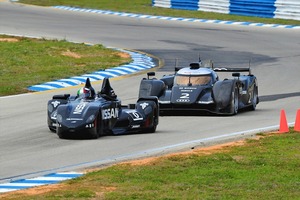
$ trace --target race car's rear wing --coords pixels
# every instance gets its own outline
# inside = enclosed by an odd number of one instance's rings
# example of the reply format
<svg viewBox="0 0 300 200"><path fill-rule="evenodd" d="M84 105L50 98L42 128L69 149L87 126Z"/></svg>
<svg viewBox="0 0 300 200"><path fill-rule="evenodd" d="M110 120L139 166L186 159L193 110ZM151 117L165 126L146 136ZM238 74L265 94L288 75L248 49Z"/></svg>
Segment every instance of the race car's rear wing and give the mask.
<svg viewBox="0 0 300 200"><path fill-rule="evenodd" d="M220 67L222 68L218 67L217 68L213 68L214 71L219 72L249 72L249 75L251 75L251 69L249 68L234 68Z"/></svg>

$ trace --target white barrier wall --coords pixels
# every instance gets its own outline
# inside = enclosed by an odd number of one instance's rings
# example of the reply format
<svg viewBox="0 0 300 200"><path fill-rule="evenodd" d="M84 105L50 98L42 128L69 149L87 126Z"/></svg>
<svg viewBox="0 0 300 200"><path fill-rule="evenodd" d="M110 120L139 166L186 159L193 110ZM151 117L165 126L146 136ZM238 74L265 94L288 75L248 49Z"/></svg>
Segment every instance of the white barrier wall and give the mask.
<svg viewBox="0 0 300 200"><path fill-rule="evenodd" d="M275 3L276 11L274 12L275 14L274 18L289 19L300 20L300 0L277 0Z"/></svg>
<svg viewBox="0 0 300 200"><path fill-rule="evenodd" d="M160 0L158 1L151 1L153 2L152 5L158 7L171 8L171 0Z"/></svg>
<svg viewBox="0 0 300 200"><path fill-rule="evenodd" d="M202 0L198 2L199 7L198 11L211 12L215 12L228 14L229 13L229 9L230 5L229 0Z"/></svg>

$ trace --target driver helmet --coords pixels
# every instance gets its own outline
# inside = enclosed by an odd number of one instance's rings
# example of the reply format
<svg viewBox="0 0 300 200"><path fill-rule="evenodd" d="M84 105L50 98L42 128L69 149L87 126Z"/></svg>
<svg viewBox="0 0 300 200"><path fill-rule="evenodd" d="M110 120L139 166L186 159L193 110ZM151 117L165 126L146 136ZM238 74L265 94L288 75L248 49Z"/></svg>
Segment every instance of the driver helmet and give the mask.
<svg viewBox="0 0 300 200"><path fill-rule="evenodd" d="M90 99L94 98L95 96L95 92L93 88L88 88L84 87L80 89L77 91L77 97L81 98Z"/></svg>

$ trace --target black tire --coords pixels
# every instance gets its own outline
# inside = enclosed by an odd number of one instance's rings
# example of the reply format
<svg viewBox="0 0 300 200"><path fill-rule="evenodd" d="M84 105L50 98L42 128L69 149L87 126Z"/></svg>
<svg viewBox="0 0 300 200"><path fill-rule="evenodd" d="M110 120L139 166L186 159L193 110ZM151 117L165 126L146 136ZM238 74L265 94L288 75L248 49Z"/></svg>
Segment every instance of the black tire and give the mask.
<svg viewBox="0 0 300 200"><path fill-rule="evenodd" d="M97 121L95 129L95 132L91 134L91 138L93 139L97 139L103 135L103 128L102 121L99 117L98 115L97 119L94 119Z"/></svg>
<svg viewBox="0 0 300 200"><path fill-rule="evenodd" d="M157 126L158 125L155 125L150 128L145 129L145 131L143 132L148 133L155 133Z"/></svg>
<svg viewBox="0 0 300 200"><path fill-rule="evenodd" d="M235 87L232 93L231 101L229 109L229 114L234 115L236 115L238 112L238 104L239 106L238 97L238 89L239 88Z"/></svg>
<svg viewBox="0 0 300 200"><path fill-rule="evenodd" d="M158 108L156 103L154 103L153 110L153 120L152 118L153 122L153 126L149 128L146 128L144 132L147 133L152 133L156 132L156 130L158 123L158 119L159 113Z"/></svg>
<svg viewBox="0 0 300 200"><path fill-rule="evenodd" d="M249 110L253 111L256 110L256 106L258 102L258 90L256 85L254 85L254 87L252 95L251 104L249 108Z"/></svg>
<svg viewBox="0 0 300 200"><path fill-rule="evenodd" d="M103 122L99 119L99 115L96 120L97 123L96 124L95 131L91 133L91 139L98 139L102 134L103 136L103 128L101 123Z"/></svg>
<svg viewBox="0 0 300 200"><path fill-rule="evenodd" d="M95 131L91 133L90 138L93 139L98 139L99 137L99 135L97 129Z"/></svg>

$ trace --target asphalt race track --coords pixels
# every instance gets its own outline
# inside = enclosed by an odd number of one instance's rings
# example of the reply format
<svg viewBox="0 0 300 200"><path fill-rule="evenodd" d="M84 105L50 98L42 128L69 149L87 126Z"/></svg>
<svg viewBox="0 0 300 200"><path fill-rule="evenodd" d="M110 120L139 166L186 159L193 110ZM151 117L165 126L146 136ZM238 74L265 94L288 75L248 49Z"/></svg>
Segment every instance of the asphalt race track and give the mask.
<svg viewBox="0 0 300 200"><path fill-rule="evenodd" d="M45 174L53 171L80 170L85 167L102 165L126 159L162 153L205 144L209 142L219 142L244 136L249 136L261 130L270 130L278 128L281 108L286 111L288 122L293 123L295 119L297 109L300 109L300 29L294 29L259 27L161 20L155 19L139 19L135 18L60 10L55 8L46 8L34 6L28 6L0 1L0 34L21 35L54 39L65 39L73 42L100 43L110 47L126 48L146 52L160 58L164 66L157 70L158 76L173 73L175 59L178 58L183 65L197 60L200 52L202 59L213 59L216 66L247 66L250 58L252 71L258 78L260 102L255 112L244 112L232 117L200 116L175 116L161 117L157 132L153 134L141 134L118 136L108 136L93 140L62 140L48 130L46 122L46 103L54 94L69 93L75 93L78 87L39 93L2 97L0 99L0 182ZM118 97L122 99L124 104L137 101L139 82L146 74L111 80L112 85ZM96 89L100 90L101 81L94 85Z"/></svg>

